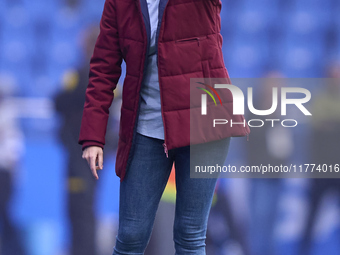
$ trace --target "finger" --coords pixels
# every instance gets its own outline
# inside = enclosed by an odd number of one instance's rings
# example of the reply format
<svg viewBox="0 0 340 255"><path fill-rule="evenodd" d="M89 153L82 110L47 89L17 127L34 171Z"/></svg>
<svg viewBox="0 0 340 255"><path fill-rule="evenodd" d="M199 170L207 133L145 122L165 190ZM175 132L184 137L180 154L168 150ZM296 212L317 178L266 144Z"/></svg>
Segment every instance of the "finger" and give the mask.
<svg viewBox="0 0 340 255"><path fill-rule="evenodd" d="M99 153L98 156L98 169L102 170L103 168L103 153Z"/></svg>
<svg viewBox="0 0 340 255"><path fill-rule="evenodd" d="M85 158L87 162L89 167L91 168L91 159L90 154L89 156L87 152L85 155L84 153L84 158Z"/></svg>
<svg viewBox="0 0 340 255"><path fill-rule="evenodd" d="M90 156L89 161L90 161L89 163L91 171L93 175L96 179L100 179L99 178L97 174L96 167L96 157L94 156Z"/></svg>

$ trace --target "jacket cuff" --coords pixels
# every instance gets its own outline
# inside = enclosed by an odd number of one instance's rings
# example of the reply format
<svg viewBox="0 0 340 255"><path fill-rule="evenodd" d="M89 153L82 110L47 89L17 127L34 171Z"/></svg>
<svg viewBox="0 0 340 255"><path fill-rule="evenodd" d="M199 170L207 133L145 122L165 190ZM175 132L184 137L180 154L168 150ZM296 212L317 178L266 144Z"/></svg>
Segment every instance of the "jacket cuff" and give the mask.
<svg viewBox="0 0 340 255"><path fill-rule="evenodd" d="M83 150L88 147L93 146L97 146L102 148L103 149L104 149L104 145L102 143L94 141L84 141L82 144L82 150Z"/></svg>

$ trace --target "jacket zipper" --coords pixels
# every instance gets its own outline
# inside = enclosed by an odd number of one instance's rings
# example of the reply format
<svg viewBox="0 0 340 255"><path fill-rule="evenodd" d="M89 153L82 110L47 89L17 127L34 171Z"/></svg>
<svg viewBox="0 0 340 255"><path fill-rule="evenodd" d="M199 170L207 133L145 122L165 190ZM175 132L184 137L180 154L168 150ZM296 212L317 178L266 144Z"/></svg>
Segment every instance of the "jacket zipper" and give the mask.
<svg viewBox="0 0 340 255"><path fill-rule="evenodd" d="M147 59L148 51L148 37L146 29L146 25L143 18L143 14L141 8L140 3L136 2L140 0L136 0L135 3L135 4L137 8L143 25L142 24L146 37L146 50L143 65L143 72L141 80L141 87L143 82L144 77L144 73L146 68ZM137 128L139 112L140 108L141 98L140 90L139 92L138 100L137 104L138 104L137 108L137 112L134 125L133 130L132 144L130 149L127 163L127 167L129 166L131 159L130 155L134 150L134 144L135 136L137 132Z"/></svg>
<svg viewBox="0 0 340 255"><path fill-rule="evenodd" d="M163 143L164 151L166 155L167 159L168 157L168 151L166 143Z"/></svg>
<svg viewBox="0 0 340 255"><path fill-rule="evenodd" d="M166 131L164 118L163 107L163 99L161 91L161 83L159 78L160 95L161 101L161 113L163 122L164 134L164 142L163 144L164 152L167 158L168 158L168 148L166 142ZM162 31L159 31L157 46L157 55L158 73L158 77L160 77L159 64L159 46L160 42L159 37ZM163 11L162 19L160 25L161 26L162 26L162 25L164 18L164 14L168 4L169 0L168 0L165 7ZM161 28L160 26L160 30L162 29Z"/></svg>

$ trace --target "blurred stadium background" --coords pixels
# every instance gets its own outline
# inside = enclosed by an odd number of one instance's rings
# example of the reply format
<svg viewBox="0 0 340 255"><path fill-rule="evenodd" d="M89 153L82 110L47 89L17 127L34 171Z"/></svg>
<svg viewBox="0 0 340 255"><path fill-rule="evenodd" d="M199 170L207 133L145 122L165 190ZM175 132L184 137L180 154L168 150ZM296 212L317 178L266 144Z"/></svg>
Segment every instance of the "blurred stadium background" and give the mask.
<svg viewBox="0 0 340 255"><path fill-rule="evenodd" d="M56 94L63 90L69 73L81 67L84 63L82 40L86 29L93 26L98 27L104 0L0 0L0 86L15 108L15 117L23 134L21 155L14 171L14 193L10 205L10 215L20 231L28 255L67 255L70 244L70 223L67 216L66 193L67 186L66 175L67 154L58 136L62 120L55 110L53 100ZM231 77L243 78L248 77L263 77L269 71L278 71L285 77L301 77L318 78L327 77L326 68L332 63L340 60L340 0L222 0L222 27L224 59ZM306 197L308 180L300 179L283 180L277 220L275 222L275 240L276 254L299 254L297 247L300 241L308 204ZM114 159L113 154L107 155L96 195L97 231L98 254L110 254L115 231L117 218L119 181L114 172ZM340 237L339 228L339 205L334 194L330 193L323 204L315 233L318 237L313 254L338 254ZM250 215L246 192L250 188L249 180L233 179L235 180L222 180L221 185L229 197L235 214ZM302 125L294 134L297 138L293 158L294 162L303 162L308 151L306 126ZM229 159L236 164L245 160L243 143L233 142L234 150L229 154ZM227 241L211 254L243 254ZM321 88L311 87L312 95L317 95Z"/></svg>

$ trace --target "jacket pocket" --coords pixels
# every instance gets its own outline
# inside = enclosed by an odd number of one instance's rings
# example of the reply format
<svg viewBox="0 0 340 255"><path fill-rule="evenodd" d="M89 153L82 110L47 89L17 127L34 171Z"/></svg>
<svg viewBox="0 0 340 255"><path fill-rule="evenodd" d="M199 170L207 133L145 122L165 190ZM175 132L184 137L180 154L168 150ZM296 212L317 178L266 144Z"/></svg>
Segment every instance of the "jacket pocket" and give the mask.
<svg viewBox="0 0 340 255"><path fill-rule="evenodd" d="M200 42L201 41L207 39L207 36L201 36L199 37L195 37L180 39L175 41L175 43L184 43L197 42L199 46Z"/></svg>

